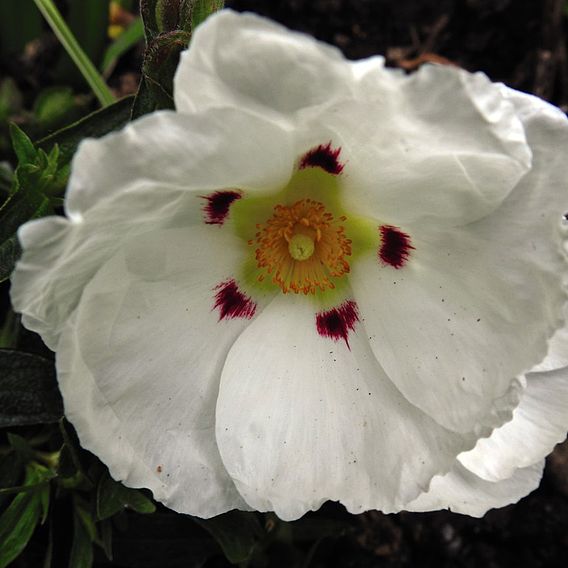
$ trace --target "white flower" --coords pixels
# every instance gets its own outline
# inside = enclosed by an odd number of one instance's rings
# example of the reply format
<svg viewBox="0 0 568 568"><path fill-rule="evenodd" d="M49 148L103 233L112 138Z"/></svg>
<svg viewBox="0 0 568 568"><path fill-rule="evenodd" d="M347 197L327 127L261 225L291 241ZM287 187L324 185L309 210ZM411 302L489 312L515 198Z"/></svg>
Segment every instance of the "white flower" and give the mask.
<svg viewBox="0 0 568 568"><path fill-rule="evenodd" d="M158 112L102 139L84 141L76 155L66 199L67 218L47 218L24 225L19 235L25 252L14 273L12 296L26 326L38 332L57 354L57 370L67 413L84 445L107 463L113 476L129 486L150 488L156 498L175 510L206 517L234 508L272 510L284 519L295 519L329 499L341 501L351 512L448 507L475 515L517 499L537 486L543 458L568 427L567 369L523 375L546 356L548 340L563 321L565 261L560 250L560 217L568 206L567 121L562 113L538 99L489 82L485 76L447 67L428 66L411 76L384 67L381 57L349 63L334 49L257 17L226 11L210 18L196 33L174 79L177 112Z"/></svg>

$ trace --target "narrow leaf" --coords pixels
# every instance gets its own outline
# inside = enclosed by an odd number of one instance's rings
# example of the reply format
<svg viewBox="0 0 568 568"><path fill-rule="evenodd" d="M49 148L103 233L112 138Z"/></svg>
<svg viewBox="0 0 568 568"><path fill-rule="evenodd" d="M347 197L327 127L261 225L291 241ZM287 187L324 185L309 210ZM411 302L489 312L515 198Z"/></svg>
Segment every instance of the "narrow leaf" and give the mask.
<svg viewBox="0 0 568 568"><path fill-rule="evenodd" d="M49 209L49 201L45 195L30 190L20 189L9 197L0 208L0 244L6 240L12 237L21 224L31 219L42 216Z"/></svg>
<svg viewBox="0 0 568 568"><path fill-rule="evenodd" d="M37 156L37 152L32 142L25 132L18 127L15 123L10 123L10 134L13 148L18 158L19 164L35 163Z"/></svg>
<svg viewBox="0 0 568 568"><path fill-rule="evenodd" d="M154 98L148 86L146 79L142 76L138 89L132 108L131 115L131 120L134 120L146 114L153 112L158 109L158 104Z"/></svg>
<svg viewBox="0 0 568 568"><path fill-rule="evenodd" d="M78 512L76 508L73 519L74 534L73 532L73 541L69 563L69 568L91 568L93 564L93 547L92 540L80 514Z"/></svg>
<svg viewBox="0 0 568 568"><path fill-rule="evenodd" d="M31 492L19 493L0 517L0 568L4 568L20 555L27 545L40 519L42 511L42 496L40 490ZM34 484L41 482L47 469L37 465L27 467L26 484Z"/></svg>
<svg viewBox="0 0 568 568"><path fill-rule="evenodd" d="M114 97L108 87L87 55L79 43L71 30L61 15L53 0L34 0L38 8L49 24L55 34L99 100L102 106L107 106L111 104L115 101ZM87 8L91 6L97 7L98 10L103 9L108 10L108 0L102 0L95 2L90 0L87 2L82 2L81 5L87 4Z"/></svg>
<svg viewBox="0 0 568 568"><path fill-rule="evenodd" d="M109 518L98 523L100 530L100 544L107 558L111 561L113 560L112 545L112 530L113 532L112 522Z"/></svg>
<svg viewBox="0 0 568 568"><path fill-rule="evenodd" d="M98 138L112 131L122 128L130 119L131 109L134 97L130 96L122 99L107 107L92 113L71 125L58 131L47 137L40 140L36 143L37 147L47 151L58 143L60 151L59 166L70 162L80 142L87 137Z"/></svg>

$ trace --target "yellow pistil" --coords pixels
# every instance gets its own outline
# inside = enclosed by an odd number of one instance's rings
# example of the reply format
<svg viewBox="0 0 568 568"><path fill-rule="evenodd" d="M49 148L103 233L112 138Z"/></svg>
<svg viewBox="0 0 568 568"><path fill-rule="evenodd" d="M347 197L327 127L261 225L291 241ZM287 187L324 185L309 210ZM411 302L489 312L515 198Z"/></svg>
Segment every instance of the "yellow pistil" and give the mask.
<svg viewBox="0 0 568 568"><path fill-rule="evenodd" d="M290 240L288 244L289 253L294 260L299 261L303 261L309 259L313 255L315 248L315 244L313 239L306 235L301 233L296 233Z"/></svg>
<svg viewBox="0 0 568 568"><path fill-rule="evenodd" d="M346 237L343 223L347 219L343 216L337 219L328 211L322 203L308 199L303 199L290 206L275 205L272 217L263 224L257 225L258 231L255 238L248 243L256 247L256 257L257 265L261 272L257 279L262 282L267 276L286 293L315 294L317 289L322 291L335 288L332 278L338 278L349 272L350 267L346 257L351 256L351 240Z"/></svg>

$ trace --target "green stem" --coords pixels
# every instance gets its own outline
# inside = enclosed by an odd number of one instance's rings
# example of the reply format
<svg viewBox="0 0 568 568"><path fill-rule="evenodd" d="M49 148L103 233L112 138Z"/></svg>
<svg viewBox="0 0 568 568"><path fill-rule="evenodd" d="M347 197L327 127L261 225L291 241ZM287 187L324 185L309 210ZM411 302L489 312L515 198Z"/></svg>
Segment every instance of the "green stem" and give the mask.
<svg viewBox="0 0 568 568"><path fill-rule="evenodd" d="M78 43L73 34L65 22L52 0L34 0L36 5L67 52L78 68L100 102L103 107L108 106L115 102L115 98L93 64Z"/></svg>

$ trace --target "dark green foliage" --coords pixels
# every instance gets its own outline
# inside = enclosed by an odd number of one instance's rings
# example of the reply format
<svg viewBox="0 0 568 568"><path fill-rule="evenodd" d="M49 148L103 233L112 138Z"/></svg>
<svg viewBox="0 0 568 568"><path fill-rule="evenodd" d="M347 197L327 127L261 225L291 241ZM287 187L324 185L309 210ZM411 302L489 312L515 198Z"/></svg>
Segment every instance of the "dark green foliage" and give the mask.
<svg viewBox="0 0 568 568"><path fill-rule="evenodd" d="M87 511L77 498L74 503L73 522L73 542L70 555L69 568L91 568L93 561L93 542L96 532L94 522Z"/></svg>
<svg viewBox="0 0 568 568"><path fill-rule="evenodd" d="M173 90L173 79L179 60L180 55L188 46L191 34L181 29L162 33L148 44L143 65L143 74L145 82L156 103L156 108L167 109L174 109Z"/></svg>
<svg viewBox="0 0 568 568"><path fill-rule="evenodd" d="M12 145L18 159L18 165L15 171L9 196L0 207L0 282L7 279L10 275L21 251L17 242L16 231L25 222L49 214L52 210L48 194L59 186L61 182L61 172L58 168L59 149L56 144L49 154L35 148L28 136L13 123L11 129Z"/></svg>
<svg viewBox="0 0 568 568"><path fill-rule="evenodd" d="M104 520L111 517L127 508L139 513L153 513L156 509L154 503L141 492L135 489L128 488L112 479L106 471L99 480L97 488L96 503L96 511L98 520Z"/></svg>
<svg viewBox="0 0 568 568"><path fill-rule="evenodd" d="M142 71L143 76L133 109L133 119L158 109L173 109L173 79L179 60L180 53L188 47L194 28L209 15L223 7L224 2L217 0L141 0L141 12L144 23L147 46Z"/></svg>
<svg viewBox="0 0 568 568"><path fill-rule="evenodd" d="M91 137L98 138L112 131L117 130L126 125L129 120L134 97L130 96L124 98L109 106L96 111L72 124L37 142L38 148L48 151L57 145L60 153L59 164L64 165L69 164L79 144L83 139Z"/></svg>
<svg viewBox="0 0 568 568"><path fill-rule="evenodd" d="M102 60L107 40L107 34L109 7L110 0L67 0L67 10L65 14L65 20L78 41L79 44L93 63L98 66ZM85 87L84 80L82 76L67 54L62 50L60 62L56 70L56 76L59 81L68 83L81 87Z"/></svg>
<svg viewBox="0 0 568 568"><path fill-rule="evenodd" d="M214 537L221 547L226 557L230 562L235 564L243 562L249 559L252 555L254 549L264 535L264 531L256 515L249 513L237 511L231 511L208 520L204 520L196 519L196 521Z"/></svg>
<svg viewBox="0 0 568 568"><path fill-rule="evenodd" d="M19 492L9 506L0 517L0 568L6 567L23 551L31 537L38 523L45 520L49 504L49 488L46 484L41 483L49 478L49 470L38 464L30 464L27 468L24 486L32 486L32 490Z"/></svg>

